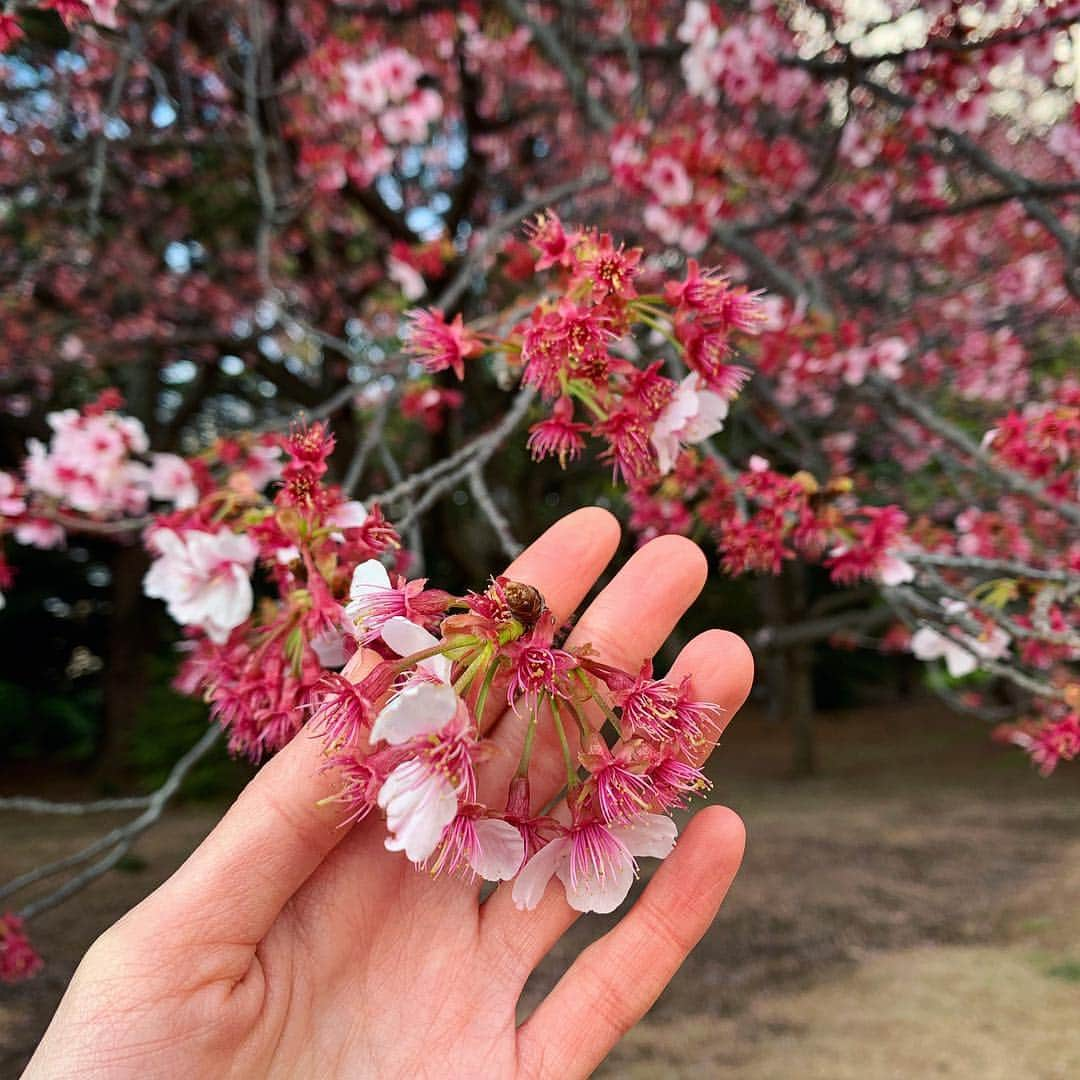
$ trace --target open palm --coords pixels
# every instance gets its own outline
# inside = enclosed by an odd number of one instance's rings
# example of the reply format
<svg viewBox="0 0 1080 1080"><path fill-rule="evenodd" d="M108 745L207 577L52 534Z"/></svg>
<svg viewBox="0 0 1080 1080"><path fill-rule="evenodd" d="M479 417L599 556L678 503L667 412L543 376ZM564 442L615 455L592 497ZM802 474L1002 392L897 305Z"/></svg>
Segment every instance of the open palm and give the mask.
<svg viewBox="0 0 1080 1080"><path fill-rule="evenodd" d="M556 881L534 912L517 911L505 884L481 904L478 885L418 873L403 856L384 850L385 831L373 820L342 829L339 808L319 802L336 789L333 775L320 771L321 742L301 735L262 769L214 831L172 878L101 937L85 957L25 1076L169 1077L585 1077L652 1003L712 920L741 860L744 830L733 812L712 806L697 816L635 905L616 927L584 952L528 1020L518 1027L515 1008L528 975L576 918ZM637 552L581 616L570 641L593 644L602 661L633 671L659 648L704 584L706 561L692 542L663 536ZM537 586L559 621L580 604L616 550L619 528L610 514L591 508L567 516L541 537L506 571L511 578ZM719 704L725 724L748 693L753 666L745 645L732 634L711 630L686 645L671 674L692 677L694 696ZM509 710L496 722L492 738L508 748L480 769L481 796L493 804L507 790L524 721ZM543 743L532 760L534 807L556 796L565 774L556 746Z"/></svg>

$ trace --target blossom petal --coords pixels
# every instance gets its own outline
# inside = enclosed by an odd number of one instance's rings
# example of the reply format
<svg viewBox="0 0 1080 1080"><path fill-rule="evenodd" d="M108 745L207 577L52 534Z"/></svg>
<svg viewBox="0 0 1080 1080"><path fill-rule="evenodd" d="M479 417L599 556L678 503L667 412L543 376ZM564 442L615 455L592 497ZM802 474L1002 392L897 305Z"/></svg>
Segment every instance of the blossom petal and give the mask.
<svg viewBox="0 0 1080 1080"><path fill-rule="evenodd" d="M582 912L609 913L619 907L627 896L635 878L634 864L630 858L616 861L608 873L579 875L576 885L571 883L568 863L564 863L556 871L565 888L567 902L572 909Z"/></svg>
<svg viewBox="0 0 1080 1080"><path fill-rule="evenodd" d="M949 643L944 650L944 657L949 675L954 678L961 678L974 672L978 667L978 661L973 652L959 644Z"/></svg>
<svg viewBox="0 0 1080 1080"><path fill-rule="evenodd" d="M609 827L612 834L625 845L634 857L650 857L662 859L668 855L674 846L677 835L677 826L671 818L660 814L644 813L625 825L617 825Z"/></svg>
<svg viewBox="0 0 1080 1080"><path fill-rule="evenodd" d="M365 598L371 591L392 588L388 573L384 566L377 560L372 559L359 564L354 571L350 587L350 598L354 600Z"/></svg>
<svg viewBox="0 0 1080 1080"><path fill-rule="evenodd" d="M430 649L438 645L440 641L427 631L403 616L394 616L386 621L382 628L382 640L401 657ZM447 657L439 655L427 658L419 662L417 666L431 674L442 682L449 682L452 663Z"/></svg>
<svg viewBox="0 0 1080 1080"><path fill-rule="evenodd" d="M948 645L947 639L932 627L919 627L912 635L909 644L909 648L915 657L924 661L934 660L942 656Z"/></svg>
<svg viewBox="0 0 1080 1080"><path fill-rule="evenodd" d="M537 852L525 865L517 876L513 887L512 896L518 910L534 910L542 899L548 883L561 864L565 864L569 853L570 842L568 838L560 837L551 841Z"/></svg>
<svg viewBox="0 0 1080 1080"><path fill-rule="evenodd" d="M384 842L389 851L404 851L409 859L416 863L422 863L434 853L446 827L454 818L458 809L457 793L445 776L428 769L422 761L414 759L397 766L386 778L377 797L378 804L386 813L387 827L390 834Z"/></svg>
<svg viewBox="0 0 1080 1080"><path fill-rule="evenodd" d="M489 881L510 880L521 867L525 853L524 841L520 830L506 821L481 817L474 823L479 847L478 857L471 862L472 869L481 877Z"/></svg>
<svg viewBox="0 0 1080 1080"><path fill-rule="evenodd" d="M451 687L444 683L419 682L408 686L393 698L380 712L373 725L370 736L372 743L384 740L393 745L400 745L420 735L433 734L441 730L455 715L458 703L457 696Z"/></svg>

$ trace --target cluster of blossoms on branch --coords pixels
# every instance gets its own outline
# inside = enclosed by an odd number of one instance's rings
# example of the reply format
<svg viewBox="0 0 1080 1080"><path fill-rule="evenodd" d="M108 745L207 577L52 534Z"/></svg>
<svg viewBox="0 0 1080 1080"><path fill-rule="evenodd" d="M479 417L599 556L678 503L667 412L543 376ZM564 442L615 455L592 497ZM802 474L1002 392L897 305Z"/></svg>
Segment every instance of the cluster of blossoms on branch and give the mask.
<svg viewBox="0 0 1080 1080"><path fill-rule="evenodd" d="M457 316L449 323L438 309L414 311L405 350L431 373L450 370L463 379L467 360L499 353L527 386L537 389L551 413L531 427L528 444L535 460L554 456L564 465L580 456L589 436L602 442L601 458L611 463L616 478L635 490L653 485L673 469L682 446L700 443L721 430L730 405L751 373L735 360L740 339L756 333L765 319L760 297L715 272L704 272L692 261L684 281L663 283L659 271L644 264L642 249L617 246L611 235L583 228L568 229L550 209L538 216L529 229L536 275L552 271L530 316L501 337L472 330ZM667 343L689 371L680 381L663 374L664 360L645 362L637 338L643 333ZM661 288L653 293L638 292L643 279Z"/></svg>
<svg viewBox="0 0 1080 1080"><path fill-rule="evenodd" d="M310 715L311 697L325 669L343 665L355 647L343 606L355 566L398 547L397 535L378 509L344 498L339 488L324 481L334 441L324 425L316 423L282 440L286 458L274 496L263 495L243 470L237 470L193 507L156 518L145 539L155 558L145 578L145 592L164 600L171 614L189 633L188 652L177 678L178 689L205 697L213 716L228 732L230 748L257 760L287 743ZM257 604L251 578L256 566L269 592Z"/></svg>
<svg viewBox="0 0 1080 1080"><path fill-rule="evenodd" d="M272 438L221 439L204 454L188 459L172 453L150 453L148 435L141 421L120 411L125 403L118 392L109 388L80 410L65 409L46 416L51 435L48 443L30 438L21 477L0 471L0 536L9 531L18 543L43 549L63 546L69 532L106 532L118 525L121 530L149 522L148 512L167 513L195 506L219 485L213 465L242 474L253 490L260 490L279 476L281 449ZM11 585L14 576L0 548L0 589Z"/></svg>
<svg viewBox="0 0 1080 1080"><path fill-rule="evenodd" d="M366 672L355 682L341 674L328 674L318 686L311 726L325 741L329 767L339 770L344 784L336 797L349 821L380 811L386 816L387 846L434 874L449 873L513 883L513 897L520 908L534 908L553 875L563 883L569 904L579 911L609 912L625 900L642 856L663 858L675 844L676 826L668 814L709 785L699 766L717 729L718 708L693 699L688 679L677 685L653 678L647 665L634 674L601 663L589 647L561 648L554 619L535 588L500 576L483 592L454 597L419 580L392 579L379 561L368 561L355 568L346 613L351 632L368 651ZM530 778L533 749L544 742L560 746L565 768L565 806L551 813L536 806ZM489 792L478 764L511 754L519 761L509 785ZM488 736L506 709L498 744ZM506 745L506 729L517 730L518 744Z"/></svg>

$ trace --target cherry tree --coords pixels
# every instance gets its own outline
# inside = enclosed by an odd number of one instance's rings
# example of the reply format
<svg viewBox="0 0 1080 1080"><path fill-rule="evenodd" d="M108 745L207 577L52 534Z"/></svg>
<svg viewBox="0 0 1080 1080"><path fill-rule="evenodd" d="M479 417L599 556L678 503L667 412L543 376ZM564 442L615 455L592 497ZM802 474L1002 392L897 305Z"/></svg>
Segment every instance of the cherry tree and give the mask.
<svg viewBox="0 0 1080 1080"><path fill-rule="evenodd" d="M380 723L377 687L358 692L339 674L358 642L394 649L365 603L371 588L456 663L461 692L500 667L445 630L462 612L422 579L447 499L463 492L483 526L484 558L516 555L532 521L504 465L512 448L524 448L545 484L609 484L641 540L672 531L708 540L724 573L759 577L767 620L753 643L785 665L792 709L805 709L809 644L825 638L913 652L954 706L987 716L1045 772L1080 753L1080 377L1075 359L1080 131L1073 38L1080 4L1027 2L613 3L335 3L58 0L8 5L0 16L0 276L0 385L9 471L0 474L0 513L10 540L0 578L18 590L19 546L59 547L89 535L113 542L117 625L137 633L140 588L185 629L179 688L208 700L215 724L152 796L77 806L18 799L1 805L41 812L141 811L84 851L0 886L0 899L56 874L70 877L20 915L58 903L119 861L223 727L234 750L258 759L282 745L316 712L338 754ZM605 695L619 741L582 748L592 810L601 803L599 775L620 776L602 819L614 826L634 789L649 812L666 807L654 772L687 730L652 729L652 755L624 749L627 684L613 674ZM395 826L393 771L409 764L387 751L382 774L343 761L349 813L380 809L408 853L408 828ZM474 817L454 811L420 852L448 868L478 866ZM548 666L547 700L581 667L533 622L508 641L533 643ZM112 738L121 738L135 678L119 645L108 660ZM18 915L0 925L0 956L12 976L32 970ZM841 588L815 609L806 602L807 565ZM491 595L464 608L492 624ZM524 821L522 805L491 822ZM678 798L703 781L684 775Z"/></svg>

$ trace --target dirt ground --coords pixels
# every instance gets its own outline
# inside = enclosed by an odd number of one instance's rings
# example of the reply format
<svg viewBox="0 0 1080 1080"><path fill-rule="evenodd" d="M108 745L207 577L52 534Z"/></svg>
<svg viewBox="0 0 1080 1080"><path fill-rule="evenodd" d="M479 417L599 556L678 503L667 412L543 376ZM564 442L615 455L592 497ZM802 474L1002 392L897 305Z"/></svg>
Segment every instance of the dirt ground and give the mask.
<svg viewBox="0 0 1080 1080"><path fill-rule="evenodd" d="M740 717L713 762L717 797L740 810L750 830L747 859L720 918L644 1022L626 1037L597 1076L635 1080L684 1077L753 1080L943 1077L1057 1079L1080 1075L1080 850L1080 769L1066 767L1048 781L1037 777L1018 754L990 745L984 728L928 706L829 714L821 720L821 776L808 781L788 781L784 735L753 713ZM48 967L32 984L0 988L0 1077L17 1076L83 951L96 934L167 875L211 826L219 810L190 803L175 809L137 848L138 858L67 905L39 919L33 930ZM37 819L0 814L0 878L73 849L91 835L86 820ZM526 990L526 1008L554 981L576 953L611 922L596 917L581 921L556 949Z"/></svg>

